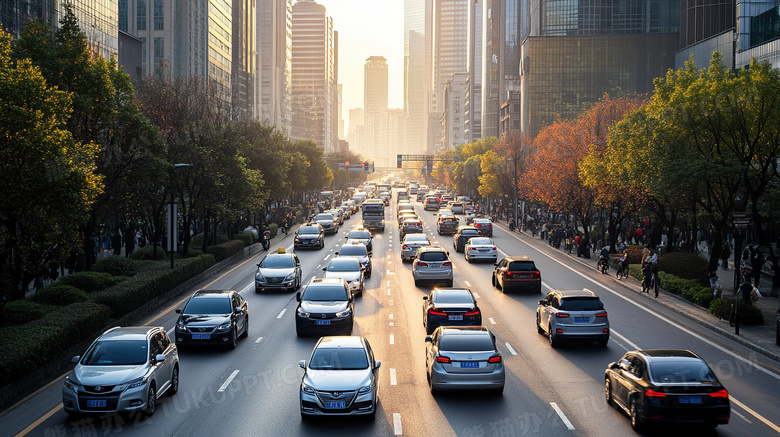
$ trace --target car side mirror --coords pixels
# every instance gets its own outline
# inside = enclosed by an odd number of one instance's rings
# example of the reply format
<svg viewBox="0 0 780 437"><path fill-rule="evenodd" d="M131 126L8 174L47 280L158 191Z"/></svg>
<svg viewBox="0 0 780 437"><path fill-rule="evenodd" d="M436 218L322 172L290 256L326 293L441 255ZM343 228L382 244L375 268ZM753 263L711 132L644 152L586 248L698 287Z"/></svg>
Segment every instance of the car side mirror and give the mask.
<svg viewBox="0 0 780 437"><path fill-rule="evenodd" d="M257 267L260 267L261 263L257 263Z"/></svg>
<svg viewBox="0 0 780 437"><path fill-rule="evenodd" d="M498 265L499 267L499 263L494 263L496 264L492 264L497 267Z"/></svg>
<svg viewBox="0 0 780 437"><path fill-rule="evenodd" d="M322 271L327 271L327 268L322 268Z"/></svg>
<svg viewBox="0 0 780 437"><path fill-rule="evenodd" d="M354 300L354 296L350 294L349 299L348 297L348 302L352 303Z"/></svg>
<svg viewBox="0 0 780 437"><path fill-rule="evenodd" d="M381 364L381 361L376 361L375 366L376 369L380 368Z"/></svg>
<svg viewBox="0 0 780 437"><path fill-rule="evenodd" d="M71 363L77 364L80 360L81 357L77 355L78 356L73 356L70 360Z"/></svg>
<svg viewBox="0 0 780 437"><path fill-rule="evenodd" d="M338 250L336 253L335 251L335 255L338 256L339 254Z"/></svg>
<svg viewBox="0 0 780 437"><path fill-rule="evenodd" d="M306 367L306 361L304 360L300 360L298 363L301 368L305 369Z"/></svg>
<svg viewBox="0 0 780 437"><path fill-rule="evenodd" d="M154 363L159 363L164 362L166 358L164 354L156 354L154 358Z"/></svg>
<svg viewBox="0 0 780 437"><path fill-rule="evenodd" d="M299 302L301 302L301 294L302 293L298 292L296 294L296 300Z"/></svg>
<svg viewBox="0 0 780 437"><path fill-rule="evenodd" d="M234 313L236 314L240 314L244 311L241 308L237 307L234 309Z"/></svg>
<svg viewBox="0 0 780 437"><path fill-rule="evenodd" d="M428 296L426 295L427 296L423 296L422 299L424 300L428 300Z"/></svg>
<svg viewBox="0 0 780 437"><path fill-rule="evenodd" d="M611 369L618 369L619 367L618 363L614 362L613 362L609 364L608 368Z"/></svg>
<svg viewBox="0 0 780 437"><path fill-rule="evenodd" d="M175 313L180 314L182 313L182 308L176 308L175 311Z"/></svg>
<svg viewBox="0 0 780 437"><path fill-rule="evenodd" d="M545 300L541 300L540 299L539 304L543 306L547 306L547 301Z"/></svg>
<svg viewBox="0 0 780 437"><path fill-rule="evenodd" d="M430 336L426 336L425 338L425 342L429 342L428 343L432 342L432 337Z"/></svg>

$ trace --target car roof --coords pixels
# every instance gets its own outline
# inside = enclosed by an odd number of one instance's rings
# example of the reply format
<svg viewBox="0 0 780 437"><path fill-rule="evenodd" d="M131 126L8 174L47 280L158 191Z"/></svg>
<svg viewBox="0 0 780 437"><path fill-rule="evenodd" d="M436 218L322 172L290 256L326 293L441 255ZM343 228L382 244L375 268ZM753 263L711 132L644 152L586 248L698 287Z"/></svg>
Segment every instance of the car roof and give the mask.
<svg viewBox="0 0 780 437"><path fill-rule="evenodd" d="M477 228L469 225L462 225L458 227L457 231L472 230L478 232L479 232Z"/></svg>
<svg viewBox="0 0 780 437"><path fill-rule="evenodd" d="M151 333L161 329L160 327L137 326L135 327L114 327L104 332L99 338L101 340L139 340L146 339Z"/></svg>
<svg viewBox="0 0 780 437"><path fill-rule="evenodd" d="M478 218L478 217L473 219L474 222L490 222L490 219L486 218Z"/></svg>
<svg viewBox="0 0 780 437"><path fill-rule="evenodd" d="M443 335L450 335L454 334L459 335L482 335L491 334L487 327L483 326L442 326L440 334Z"/></svg>
<svg viewBox="0 0 780 437"><path fill-rule="evenodd" d="M419 249L420 252L432 252L436 251L441 252L446 252L446 250L440 246L438 245L430 245L428 246L424 246Z"/></svg>
<svg viewBox="0 0 780 437"><path fill-rule="evenodd" d="M324 286L341 285L345 283L343 279L339 278L312 278L306 286Z"/></svg>
<svg viewBox="0 0 780 437"><path fill-rule="evenodd" d="M658 362L659 361L672 361L689 360L704 361L697 355L689 350L661 349L652 349L648 350L638 350L633 352L638 355L643 355L650 361Z"/></svg>
<svg viewBox="0 0 780 437"><path fill-rule="evenodd" d="M530 257L526 256L507 256L503 259L510 261L533 261Z"/></svg>
<svg viewBox="0 0 780 437"><path fill-rule="evenodd" d="M553 293L558 294L561 298L582 297L588 297L599 298L596 294L590 290L586 289L580 290L552 290Z"/></svg>
<svg viewBox="0 0 780 437"><path fill-rule="evenodd" d="M192 296L194 299L195 297L202 298L219 298L230 295L230 294L236 292L232 290L197 290Z"/></svg>
<svg viewBox="0 0 780 437"><path fill-rule="evenodd" d="M320 339L315 348L364 348L364 338L361 336L325 336Z"/></svg>

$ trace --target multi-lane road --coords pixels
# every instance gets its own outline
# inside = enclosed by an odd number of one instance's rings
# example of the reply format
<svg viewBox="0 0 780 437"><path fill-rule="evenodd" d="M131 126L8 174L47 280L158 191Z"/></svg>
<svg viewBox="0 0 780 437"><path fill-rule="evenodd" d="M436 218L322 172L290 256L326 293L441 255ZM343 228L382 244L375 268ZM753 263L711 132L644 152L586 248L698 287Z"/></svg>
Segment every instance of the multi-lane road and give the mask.
<svg viewBox="0 0 780 437"><path fill-rule="evenodd" d="M438 436L570 436L621 436L633 434L627 416L604 403L603 375L606 365L631 349L668 348L690 349L708 361L730 393L732 409L731 423L718 427L713 435L734 436L780 435L780 365L691 323L627 288L637 285L608 278L538 241L495 227L494 239L500 255L530 255L542 272L543 288L576 289L587 288L599 294L609 314L612 332L607 348L593 344L574 344L551 348L546 338L535 331L535 312L540 295L505 294L491 286L492 263L468 263L452 248L451 237L436 235L434 215L415 202L430 237L449 250L453 260L455 286L471 288L483 312L483 323L495 333L508 375L503 396L478 393L430 394L424 371L425 332L422 323L422 298L430 288L415 288L410 265L400 261L400 244L393 206L387 208L387 230L374 236L373 274L362 297L356 298L354 335L366 336L381 364L380 373L379 408L375 422L346 418L302 423L299 411L299 386L302 373L297 361L308 358L317 338L296 338L294 316L296 302L294 293L254 294L253 276L263 253L234 266L196 288L237 289L248 299L251 320L249 337L241 340L235 350L210 349L181 351L181 385L177 395L163 397L154 416L146 419L113 415L86 417L72 422L61 407L61 378L0 418L0 434L55 437L116 435L161 436L291 436L295 435ZM304 283L317 275L342 244L348 229L359 225L360 216L353 216L336 236L327 236L324 250L298 251L304 271ZM180 300L142 323L172 329ZM292 238L286 238L272 248L292 249ZM697 436L701 430L672 427L673 431ZM671 428L650 429L648 435L668 434Z"/></svg>

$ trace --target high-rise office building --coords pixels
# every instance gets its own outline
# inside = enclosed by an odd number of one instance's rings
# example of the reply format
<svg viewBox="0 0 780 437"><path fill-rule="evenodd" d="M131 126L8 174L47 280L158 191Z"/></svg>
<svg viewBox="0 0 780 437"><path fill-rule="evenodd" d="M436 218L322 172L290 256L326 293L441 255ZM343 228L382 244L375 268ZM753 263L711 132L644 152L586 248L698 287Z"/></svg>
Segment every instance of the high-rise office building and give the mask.
<svg viewBox="0 0 780 437"><path fill-rule="evenodd" d="M443 136L442 140L442 144L439 151L442 152L453 150L455 146L466 143L465 136L464 109L468 78L468 72L454 73L451 78L445 85L442 95L442 115L441 119Z"/></svg>
<svg viewBox="0 0 780 437"><path fill-rule="evenodd" d="M346 136L345 127L345 122L343 118L343 85L338 83L337 90L337 102L338 107L337 111L338 121L338 136L339 140L345 140Z"/></svg>
<svg viewBox="0 0 780 437"><path fill-rule="evenodd" d="M483 9L485 0L474 0L469 4L468 45L468 75L464 105L464 141L468 143L481 139L482 85L482 73L483 58L482 54L483 44Z"/></svg>
<svg viewBox="0 0 780 437"><path fill-rule="evenodd" d="M401 143L400 154L407 154L427 152L427 137L424 130L426 123L426 96L431 77L426 74L426 9L430 14L432 0L404 0L404 114L407 119L405 124L406 130L406 137Z"/></svg>
<svg viewBox="0 0 780 437"><path fill-rule="evenodd" d="M256 117L259 121L273 127L287 136L291 135L292 125L292 14L293 0L257 0L257 69L255 93Z"/></svg>
<svg viewBox="0 0 780 437"><path fill-rule="evenodd" d="M337 106L335 101L337 92L333 20L327 15L325 7L311 0L300 0L293 5L292 12L292 114L293 120L291 136L295 139L309 139L314 141L328 154L335 150L337 138L334 119Z"/></svg>
<svg viewBox="0 0 780 437"><path fill-rule="evenodd" d="M232 82L232 112L234 120L254 120L254 92L256 68L256 58L255 53L257 17L255 0L233 0L232 11L232 70L231 74Z"/></svg>
<svg viewBox="0 0 780 437"><path fill-rule="evenodd" d="M382 112L388 109L388 68L386 58L379 56L370 56L366 61L364 68L364 110L367 112Z"/></svg>

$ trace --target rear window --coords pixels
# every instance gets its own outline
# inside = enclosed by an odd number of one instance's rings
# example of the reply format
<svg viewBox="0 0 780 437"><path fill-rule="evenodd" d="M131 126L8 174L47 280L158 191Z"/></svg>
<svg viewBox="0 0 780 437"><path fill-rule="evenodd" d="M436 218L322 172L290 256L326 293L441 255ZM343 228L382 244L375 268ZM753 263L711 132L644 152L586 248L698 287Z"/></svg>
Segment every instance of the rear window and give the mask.
<svg viewBox="0 0 780 437"><path fill-rule="evenodd" d="M468 335L449 334L440 336L439 345L439 351L462 352L478 352L495 351L495 347L492 340L489 335Z"/></svg>
<svg viewBox="0 0 780 437"><path fill-rule="evenodd" d="M650 368L653 382L660 383L681 383L704 382L717 382L716 378L706 364L700 361L687 360L685 361L674 361L652 362Z"/></svg>
<svg viewBox="0 0 780 437"><path fill-rule="evenodd" d="M473 305L473 298L470 293L466 290L447 290L446 292L440 291L435 294L433 299L437 304L440 303L457 304L461 303L471 305Z"/></svg>
<svg viewBox="0 0 780 437"><path fill-rule="evenodd" d="M603 309L603 305L599 298L578 297L562 298L559 309L569 311L594 311Z"/></svg>
<svg viewBox="0 0 780 437"><path fill-rule="evenodd" d="M516 261L510 263L508 267L508 271L514 272L527 271L533 271L537 270L533 261Z"/></svg>
<svg viewBox="0 0 780 437"><path fill-rule="evenodd" d="M364 245L355 245L353 246L344 246L339 252L339 256L367 256L367 251Z"/></svg>
<svg viewBox="0 0 780 437"><path fill-rule="evenodd" d="M419 260L426 261L444 261L447 259L447 255L443 252L424 252L419 254Z"/></svg>

